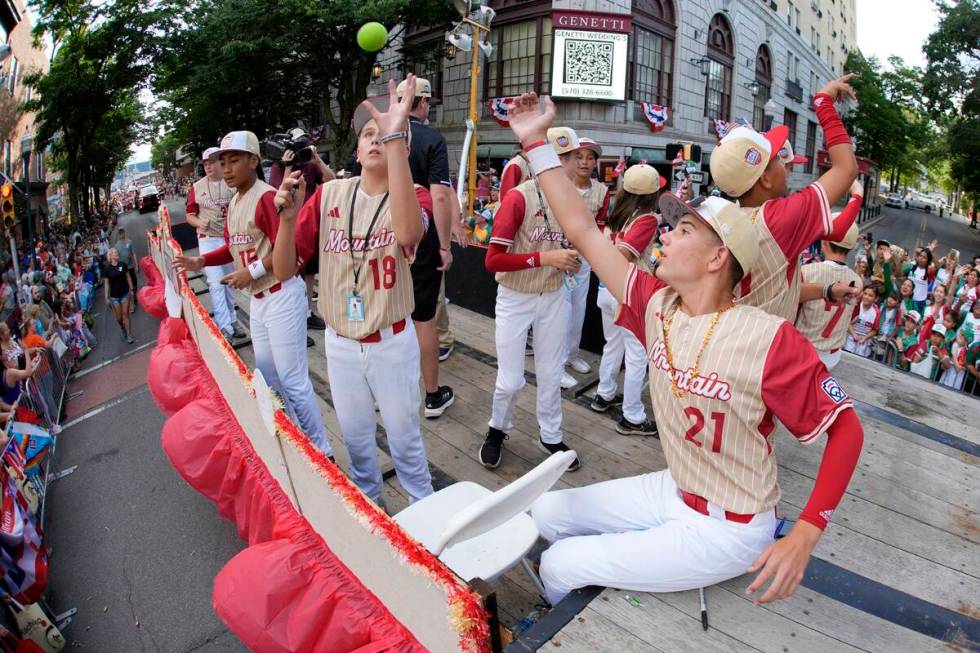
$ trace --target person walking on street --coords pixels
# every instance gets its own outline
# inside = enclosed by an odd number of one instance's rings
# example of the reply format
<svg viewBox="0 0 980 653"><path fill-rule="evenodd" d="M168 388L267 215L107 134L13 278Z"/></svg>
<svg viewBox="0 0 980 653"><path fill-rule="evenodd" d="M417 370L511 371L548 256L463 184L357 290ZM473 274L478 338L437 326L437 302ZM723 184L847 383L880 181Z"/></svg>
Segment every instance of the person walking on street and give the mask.
<svg viewBox="0 0 980 653"><path fill-rule="evenodd" d="M111 306L117 322L122 332L122 337L131 345L134 341L131 328L129 302L134 289L128 266L122 261L117 249L113 248L108 251L108 259L104 272L104 280L105 298L107 305Z"/></svg>
<svg viewBox="0 0 980 653"><path fill-rule="evenodd" d="M202 155L205 176L198 180L192 185L185 203L186 221L198 231L199 254L204 255L222 247L225 243L224 236L228 206L234 194L222 177L220 166L216 158L218 148L213 147L205 150ZM215 322L226 339L241 338L246 335L238 326L235 314L234 294L232 289L220 280L235 270L232 263L205 267L204 271L212 304Z"/></svg>
<svg viewBox="0 0 980 653"><path fill-rule="evenodd" d="M438 384L440 348L436 316L443 276L452 264L451 239L454 223L458 221L458 206L453 192L449 173L447 147L444 137L426 124L428 117L432 91L430 81L417 77L415 94L412 100L409 121L411 140L409 163L414 183L429 189L433 203L433 219L417 249L415 259L411 266L415 299L415 308L412 314L420 349L422 375L425 388L425 416L431 419L440 417L453 403L455 398L451 387ZM407 84L404 80L397 87L398 98L403 98ZM445 325L448 331L448 316Z"/></svg>
<svg viewBox="0 0 980 653"><path fill-rule="evenodd" d="M127 237L126 232L124 228L119 228L117 234L117 241L113 246L116 250L122 263L126 265L131 282L131 294L128 311L131 313L135 311L137 299L136 292L138 285L137 281L136 264L132 240Z"/></svg>

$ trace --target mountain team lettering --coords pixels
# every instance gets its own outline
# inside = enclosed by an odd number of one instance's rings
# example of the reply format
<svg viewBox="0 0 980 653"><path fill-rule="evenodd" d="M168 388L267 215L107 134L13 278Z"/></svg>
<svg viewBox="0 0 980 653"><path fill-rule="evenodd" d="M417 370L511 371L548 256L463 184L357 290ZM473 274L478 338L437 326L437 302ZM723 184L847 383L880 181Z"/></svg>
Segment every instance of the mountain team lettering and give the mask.
<svg viewBox="0 0 980 653"><path fill-rule="evenodd" d="M198 207L198 217L205 225L202 232L207 236L223 238L229 203L234 195L234 191L222 180L215 182L204 176L193 184L194 199Z"/></svg>
<svg viewBox="0 0 980 653"><path fill-rule="evenodd" d="M561 249L565 238L558 222L547 206L547 200L541 205L535 179L530 179L515 187L511 192L520 192L524 199L525 209L523 220L512 240L492 237L491 242L506 246L508 251L524 253L542 252ZM535 294L557 290L562 284L562 271L549 265L511 272L498 272L495 276L497 282L515 291ZM546 219L545 211L549 211Z"/></svg>

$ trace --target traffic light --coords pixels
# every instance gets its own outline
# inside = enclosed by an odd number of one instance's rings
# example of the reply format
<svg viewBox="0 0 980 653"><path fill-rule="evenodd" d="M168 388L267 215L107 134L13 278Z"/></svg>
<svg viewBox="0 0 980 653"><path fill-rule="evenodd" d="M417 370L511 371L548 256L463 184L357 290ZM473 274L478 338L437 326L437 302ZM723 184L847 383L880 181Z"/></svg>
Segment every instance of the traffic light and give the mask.
<svg viewBox="0 0 980 653"><path fill-rule="evenodd" d="M673 161L677 158L679 153L683 153L683 157L685 161L693 161L700 164L701 160L701 146L696 144L686 143L671 143L666 145L665 150L665 156L667 161Z"/></svg>
<svg viewBox="0 0 980 653"><path fill-rule="evenodd" d="M11 183L5 181L0 188L0 214L2 214L3 225L5 229L10 230L14 228L16 224L16 220L13 197L13 188Z"/></svg>

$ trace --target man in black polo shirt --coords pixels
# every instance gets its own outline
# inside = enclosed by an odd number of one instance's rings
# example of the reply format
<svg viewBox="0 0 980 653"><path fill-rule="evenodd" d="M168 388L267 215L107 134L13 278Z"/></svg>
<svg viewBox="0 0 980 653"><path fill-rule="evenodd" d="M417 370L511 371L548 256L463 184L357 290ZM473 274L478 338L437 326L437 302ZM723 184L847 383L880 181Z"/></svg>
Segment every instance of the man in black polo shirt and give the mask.
<svg viewBox="0 0 980 653"><path fill-rule="evenodd" d="M443 274L452 265L451 242L451 226L458 210L450 179L446 141L438 132L427 125L432 90L429 80L417 77L416 90L409 119L411 132L409 163L414 183L429 188L433 201L434 215L427 231L417 249L415 261L411 267L414 287L415 309L412 315L419 343L422 375L425 386L425 417L438 418L455 401L451 387L438 385L439 343L436 322L436 311ZM405 85L404 81L397 86L398 97L403 96Z"/></svg>

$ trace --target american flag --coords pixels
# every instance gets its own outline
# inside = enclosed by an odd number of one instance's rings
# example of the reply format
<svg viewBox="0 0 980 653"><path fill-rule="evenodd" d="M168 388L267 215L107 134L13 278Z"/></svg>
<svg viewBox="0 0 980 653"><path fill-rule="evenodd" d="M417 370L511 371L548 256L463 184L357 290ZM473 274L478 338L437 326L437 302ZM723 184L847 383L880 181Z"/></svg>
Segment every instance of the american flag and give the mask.
<svg viewBox="0 0 980 653"><path fill-rule="evenodd" d="M655 133L663 130L669 117L669 109L664 106L645 102L641 102L643 112L644 116L649 123L652 131Z"/></svg>
<svg viewBox="0 0 980 653"><path fill-rule="evenodd" d="M515 98L513 95L506 97L497 97L491 98L488 102L492 117L501 127L509 127L509 110L513 105Z"/></svg>

